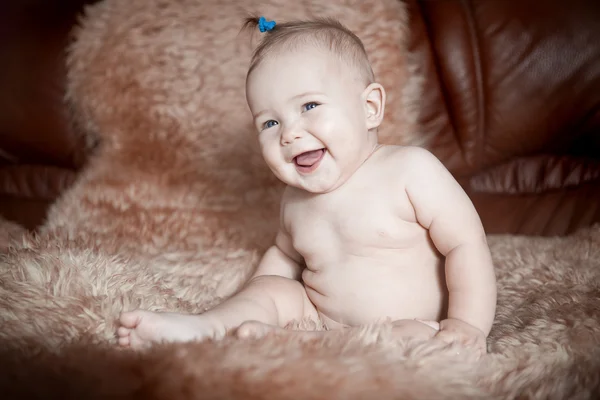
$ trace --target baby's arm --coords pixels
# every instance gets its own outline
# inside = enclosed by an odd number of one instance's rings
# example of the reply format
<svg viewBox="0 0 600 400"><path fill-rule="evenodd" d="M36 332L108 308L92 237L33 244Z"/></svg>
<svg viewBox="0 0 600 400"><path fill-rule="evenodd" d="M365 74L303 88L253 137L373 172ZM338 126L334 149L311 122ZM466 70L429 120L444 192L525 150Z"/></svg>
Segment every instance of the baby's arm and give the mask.
<svg viewBox="0 0 600 400"><path fill-rule="evenodd" d="M437 158L425 150L415 148L409 150L407 160L413 173L409 173L406 191L415 211L418 222L428 230L435 246L446 258L445 270L449 299L447 320L440 322L440 336L455 339L459 338L479 340L474 336L483 334L484 339L489 333L494 319L496 304L496 283L494 269L484 230L479 217L471 201L462 188Z"/></svg>
<svg viewBox="0 0 600 400"><path fill-rule="evenodd" d="M261 261L256 272L241 291L224 302L201 315L211 319L227 330L232 329L247 321L257 321L267 324L283 327L293 320L299 320L308 315L311 309L303 286L299 281L302 269L301 259L291 246L291 239L285 232L281 231L277 235L275 245L268 249Z"/></svg>

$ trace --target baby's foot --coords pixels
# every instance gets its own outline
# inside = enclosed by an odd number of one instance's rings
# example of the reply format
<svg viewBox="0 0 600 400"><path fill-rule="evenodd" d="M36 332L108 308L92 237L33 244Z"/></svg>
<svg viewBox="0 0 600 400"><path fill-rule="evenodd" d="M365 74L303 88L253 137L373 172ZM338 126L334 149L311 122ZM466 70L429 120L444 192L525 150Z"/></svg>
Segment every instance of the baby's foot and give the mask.
<svg viewBox="0 0 600 400"><path fill-rule="evenodd" d="M121 325L117 331L119 345L136 349L139 349L149 345L154 342L177 342L199 340L206 338L219 338L224 336L225 332L224 327L217 322L201 315L188 315L173 313L158 313L139 310L129 312L125 312L121 314L119 321Z"/></svg>
<svg viewBox="0 0 600 400"><path fill-rule="evenodd" d="M392 331L396 337L409 338L415 338L424 340L428 340L434 337L439 330L439 325L436 321L414 320L406 320L400 320L394 321Z"/></svg>
<svg viewBox="0 0 600 400"><path fill-rule="evenodd" d="M416 321L420 322L429 326L436 331L439 331L440 329L440 323L437 321L430 320L426 320L416 319Z"/></svg>

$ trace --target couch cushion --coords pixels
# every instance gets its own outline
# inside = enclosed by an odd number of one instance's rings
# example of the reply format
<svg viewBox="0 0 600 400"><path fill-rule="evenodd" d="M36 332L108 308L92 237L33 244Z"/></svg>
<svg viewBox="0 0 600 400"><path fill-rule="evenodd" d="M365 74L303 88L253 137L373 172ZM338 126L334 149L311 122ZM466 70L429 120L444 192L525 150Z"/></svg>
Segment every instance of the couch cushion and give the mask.
<svg viewBox="0 0 600 400"><path fill-rule="evenodd" d="M477 208L488 233L503 233L507 232L525 234L560 235L571 233L581 228L600 222L600 160L586 157L578 157L537 155L530 157L521 157L481 172L462 182L467 189Z"/></svg>
<svg viewBox="0 0 600 400"><path fill-rule="evenodd" d="M466 176L516 157L527 156L540 153L588 155L600 160L600 22L600 3L596 0L547 0L541 5L539 0L501 1L423 1L410 0L413 38L410 49L417 66L417 72L425 74L420 122L422 130L429 140L427 144L457 176Z"/></svg>
<svg viewBox="0 0 600 400"><path fill-rule="evenodd" d="M69 127L67 111L64 105L65 65L65 49L69 42L69 34L78 14L85 3L92 3L90 0L30 0L26 1L0 1L0 89L0 160L6 163L33 163L53 165L70 168L80 167L85 158L85 147L82 139Z"/></svg>
<svg viewBox="0 0 600 400"><path fill-rule="evenodd" d="M62 168L45 166L28 165L8 166L0 167L0 215L6 219L17 223L29 229L33 229L43 223L48 207L55 201L58 196L74 182L76 175L74 171Z"/></svg>

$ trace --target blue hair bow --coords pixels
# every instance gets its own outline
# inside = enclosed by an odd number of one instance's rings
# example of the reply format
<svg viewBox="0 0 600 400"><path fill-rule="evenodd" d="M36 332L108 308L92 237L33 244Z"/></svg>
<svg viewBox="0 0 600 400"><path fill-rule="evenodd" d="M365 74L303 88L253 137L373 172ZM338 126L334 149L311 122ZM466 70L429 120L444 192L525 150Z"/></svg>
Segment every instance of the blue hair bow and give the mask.
<svg viewBox="0 0 600 400"><path fill-rule="evenodd" d="M272 30L275 27L276 23L275 21L268 21L262 16L261 16L258 21L258 25L260 32L264 32Z"/></svg>

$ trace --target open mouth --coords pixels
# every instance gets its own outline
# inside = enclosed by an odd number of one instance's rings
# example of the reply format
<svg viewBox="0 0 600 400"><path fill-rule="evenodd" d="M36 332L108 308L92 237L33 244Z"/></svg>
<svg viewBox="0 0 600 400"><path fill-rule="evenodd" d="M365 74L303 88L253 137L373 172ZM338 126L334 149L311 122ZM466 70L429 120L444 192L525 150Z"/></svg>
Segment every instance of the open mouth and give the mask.
<svg viewBox="0 0 600 400"><path fill-rule="evenodd" d="M308 151L300 154L293 159L295 165L298 171L302 173L309 173L317 169L320 163L324 156L327 149L324 148L316 150Z"/></svg>

